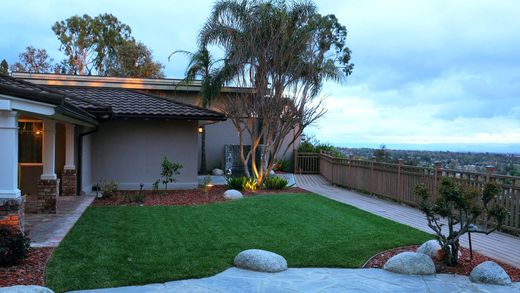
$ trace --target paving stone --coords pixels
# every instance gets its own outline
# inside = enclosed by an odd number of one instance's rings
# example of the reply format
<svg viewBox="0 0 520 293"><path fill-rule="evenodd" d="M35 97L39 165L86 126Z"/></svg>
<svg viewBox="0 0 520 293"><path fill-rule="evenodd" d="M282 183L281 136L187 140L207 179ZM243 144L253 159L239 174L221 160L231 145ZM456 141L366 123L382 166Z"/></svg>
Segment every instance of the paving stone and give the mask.
<svg viewBox="0 0 520 293"><path fill-rule="evenodd" d="M296 293L303 292L318 292L322 293L347 292L399 292L403 293L438 292L488 292L493 293L520 292L520 282L515 282L510 286L502 286L486 284L473 283L465 276L445 274L427 275L408 275L398 274L378 269L343 269L311 268L292 268L279 273L266 273L243 270L235 268L231 268L210 278L182 280L159 284L82 291L84 292L105 293L136 292L176 292L187 293L195 292L199 293L214 292L236 292L245 293L252 292L265 293L292 292Z"/></svg>

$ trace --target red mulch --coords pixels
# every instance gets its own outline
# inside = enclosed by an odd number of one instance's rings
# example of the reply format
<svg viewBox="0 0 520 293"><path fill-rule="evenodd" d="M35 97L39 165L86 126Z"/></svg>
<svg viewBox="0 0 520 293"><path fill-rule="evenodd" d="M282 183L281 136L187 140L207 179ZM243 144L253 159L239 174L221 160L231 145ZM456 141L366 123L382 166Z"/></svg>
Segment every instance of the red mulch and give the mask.
<svg viewBox="0 0 520 293"><path fill-rule="evenodd" d="M44 274L45 268L54 248L50 247L46 247L44 248L31 248L26 258L16 265L8 267L0 267L0 287L19 285L37 285L44 286Z"/></svg>
<svg viewBox="0 0 520 293"><path fill-rule="evenodd" d="M499 264L509 275L514 282L520 281L520 268L516 268L481 254L474 251L472 260L469 259L470 255L469 249L460 247L461 256L459 259L459 263L457 266L451 267L446 266L442 261L434 260L437 273L456 274L468 276L474 267L485 261L493 261ZM374 256L364 265L364 268L382 268L383 266L389 258L399 253L409 251L415 252L418 246L408 246L406 247L401 247L385 251Z"/></svg>
<svg viewBox="0 0 520 293"><path fill-rule="evenodd" d="M227 201L223 196L225 189L223 185L212 186L207 194L203 189L177 190L161 191L143 191L144 195L144 203L133 202L129 202L124 195L134 196L138 194L138 191L123 191L119 194L109 198L96 198L92 205L95 206L129 206L133 205L156 206L183 205L194 205L207 204L217 202ZM296 187L279 190L258 190L254 192L245 192L244 196L268 195L286 193L308 193L308 191Z"/></svg>

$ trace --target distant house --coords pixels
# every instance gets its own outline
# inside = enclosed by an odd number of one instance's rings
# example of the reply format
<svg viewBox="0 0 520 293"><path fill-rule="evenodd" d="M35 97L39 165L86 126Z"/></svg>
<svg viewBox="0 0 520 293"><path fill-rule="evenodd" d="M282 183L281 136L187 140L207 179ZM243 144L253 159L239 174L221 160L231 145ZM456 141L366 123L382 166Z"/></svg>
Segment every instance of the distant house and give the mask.
<svg viewBox="0 0 520 293"><path fill-rule="evenodd" d="M166 156L169 160L181 163L184 167L171 188L195 188L198 182L197 174L200 158L200 141L198 131L199 125L206 125L207 165L210 170L215 167L223 168L224 144L238 144L238 135L232 123L218 110L221 100L216 98L212 109L200 108L200 84L195 83L189 86L175 86L180 80L168 79L148 79L15 73L12 77L0 75L0 221L13 221L20 210L21 195L25 195L25 211L30 212L54 212L57 195L73 195L92 192L93 188L102 180L114 180L118 182L120 189L138 189L142 182L147 190L160 175L161 161ZM235 88L223 88L223 95L233 95L243 90ZM285 158L291 158L293 154L289 150Z"/></svg>

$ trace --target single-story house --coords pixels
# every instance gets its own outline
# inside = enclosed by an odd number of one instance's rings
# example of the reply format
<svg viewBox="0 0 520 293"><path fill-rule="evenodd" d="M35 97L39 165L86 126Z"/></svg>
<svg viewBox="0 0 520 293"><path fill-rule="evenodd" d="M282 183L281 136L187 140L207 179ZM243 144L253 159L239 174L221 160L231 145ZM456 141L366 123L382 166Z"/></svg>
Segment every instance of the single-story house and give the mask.
<svg viewBox="0 0 520 293"><path fill-rule="evenodd" d="M200 143L199 126L206 125L206 143L207 165L210 170L215 167L223 168L224 146L238 143L238 135L233 125L218 108L223 98L217 98L210 109L200 108L200 84L195 82L189 86L177 86L180 80L168 79L147 79L17 73L12 76L0 76L0 223L20 224L24 209L28 213L46 213L55 211L57 195L69 195L90 194L102 180L115 180L121 189L139 189L142 183L145 189L151 189L154 182L160 178L161 164L164 157L184 165L174 184L168 184L172 188L195 188L198 184L198 168L200 161ZM232 95L244 90L236 88L223 88L223 95ZM291 150L285 155L288 160L293 154Z"/></svg>

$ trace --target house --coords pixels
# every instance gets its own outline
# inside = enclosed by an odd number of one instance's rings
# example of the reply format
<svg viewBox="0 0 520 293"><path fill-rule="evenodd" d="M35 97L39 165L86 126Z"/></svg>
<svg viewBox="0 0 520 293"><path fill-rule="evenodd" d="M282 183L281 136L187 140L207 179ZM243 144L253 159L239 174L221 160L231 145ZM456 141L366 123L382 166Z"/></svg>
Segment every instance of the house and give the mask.
<svg viewBox="0 0 520 293"><path fill-rule="evenodd" d="M102 180L116 180L121 190L139 189L142 183L145 189L151 189L154 182L160 178L161 161L165 157L184 166L171 188L195 188L198 183L198 168L200 161L200 147L199 126L206 125L206 151L208 168L223 167L225 145L238 144L238 135L232 123L218 109L223 98L215 99L211 109L200 108L200 84L194 83L189 86L177 86L180 80L168 79L147 79L19 73L0 77L0 222L19 222L24 210L31 213L42 213L55 212L57 195L90 194ZM223 88L223 95L236 95L247 89ZM285 158L292 158L292 151L288 151Z"/></svg>

